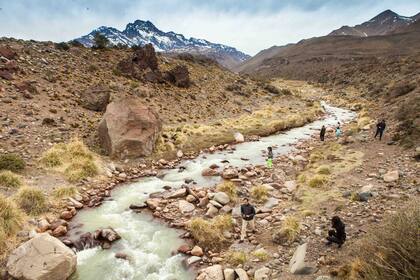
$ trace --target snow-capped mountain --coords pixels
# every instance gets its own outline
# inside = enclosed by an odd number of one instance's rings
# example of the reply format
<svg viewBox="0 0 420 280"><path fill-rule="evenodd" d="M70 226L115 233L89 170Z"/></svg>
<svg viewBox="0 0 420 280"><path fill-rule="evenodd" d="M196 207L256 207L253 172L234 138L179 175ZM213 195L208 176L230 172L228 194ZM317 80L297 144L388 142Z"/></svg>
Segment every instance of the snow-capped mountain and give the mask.
<svg viewBox="0 0 420 280"><path fill-rule="evenodd" d="M344 26L338 29L331 32L328 36L338 36L343 35L363 37L385 35L392 33L397 30L401 30L405 27L410 25L415 22L420 18L420 13L411 17L407 17L399 15L391 10L386 10L376 16L370 20L358 25L352 27L350 26Z"/></svg>
<svg viewBox="0 0 420 280"><path fill-rule="evenodd" d="M135 22L127 24L126 28L122 31L112 27L103 26L93 30L90 34L75 39L87 47L92 47L94 35L98 32L107 37L113 45L123 44L129 46L144 45L149 43L153 45L156 51L165 52L186 52L205 55L216 60L225 67L230 68L242 62L250 57L250 56L231 47L221 44L213 43L203 39L189 38L185 38L182 34L178 34L174 32L164 32L158 29L154 24L149 21L136 20Z"/></svg>

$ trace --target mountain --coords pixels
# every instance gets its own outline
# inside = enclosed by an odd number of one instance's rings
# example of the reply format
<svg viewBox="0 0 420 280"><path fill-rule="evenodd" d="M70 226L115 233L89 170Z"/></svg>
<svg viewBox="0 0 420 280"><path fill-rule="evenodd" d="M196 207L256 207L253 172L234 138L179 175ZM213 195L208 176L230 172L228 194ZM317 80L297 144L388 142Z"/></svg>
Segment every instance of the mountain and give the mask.
<svg viewBox="0 0 420 280"><path fill-rule="evenodd" d="M231 68L241 63L250 57L250 56L232 47L221 44L213 43L203 39L187 38L180 34L173 32L165 32L158 29L154 24L149 21L136 20L135 22L127 24L126 28L122 31L112 27L101 26L85 36L75 39L87 47L92 47L94 35L98 32L106 37L110 40L111 44L116 45L120 44L128 46L144 45L149 43L153 45L156 50L162 52L186 52L194 54L201 54L216 60L224 67Z"/></svg>
<svg viewBox="0 0 420 280"><path fill-rule="evenodd" d="M331 32L328 36L343 36L341 35L364 37L372 36L385 35L392 33L396 30L403 28L410 25L415 22L420 18L420 13L411 17L402 16L390 10L386 10L368 21L358 25L352 27L350 26L344 26Z"/></svg>

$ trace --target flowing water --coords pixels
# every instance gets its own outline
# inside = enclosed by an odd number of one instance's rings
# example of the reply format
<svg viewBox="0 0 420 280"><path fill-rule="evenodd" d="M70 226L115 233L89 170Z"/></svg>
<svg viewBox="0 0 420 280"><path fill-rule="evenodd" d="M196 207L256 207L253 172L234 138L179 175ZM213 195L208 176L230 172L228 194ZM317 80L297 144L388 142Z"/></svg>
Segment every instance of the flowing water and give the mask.
<svg viewBox="0 0 420 280"><path fill-rule="evenodd" d="M93 231L102 227L113 227L123 238L114 243L111 249L105 250L98 248L90 249L78 252L78 268L73 280L92 280L96 279L111 280L185 280L194 279L194 274L186 270L182 264L182 255L171 255L183 242L178 236L182 233L166 226L153 219L152 215L136 213L129 209L129 204L137 204L146 200L150 193L162 191L164 186L179 187L183 184L185 179L192 179L200 186L210 186L216 183L221 177L201 177L201 171L214 163L222 165L221 161L227 161L229 165L240 167L249 164L262 164L266 161L263 152L269 146L278 147L273 150L274 155L284 154L289 152L293 149L293 145L302 140L310 138L314 133L318 133L322 125L335 127L338 122L342 123L350 120L356 116L353 112L330 106L323 103L327 115L324 119L318 120L307 125L274 135L262 138L257 142L249 142L236 145L235 151L222 151L211 154L203 154L193 160L184 161L178 166L182 166L186 169L181 173L177 169L165 170L163 176L146 178L117 188L112 192L112 200L104 202L99 208L82 211L75 217L75 222L83 224L82 231ZM115 258L116 252L122 252L128 255L129 261Z"/></svg>

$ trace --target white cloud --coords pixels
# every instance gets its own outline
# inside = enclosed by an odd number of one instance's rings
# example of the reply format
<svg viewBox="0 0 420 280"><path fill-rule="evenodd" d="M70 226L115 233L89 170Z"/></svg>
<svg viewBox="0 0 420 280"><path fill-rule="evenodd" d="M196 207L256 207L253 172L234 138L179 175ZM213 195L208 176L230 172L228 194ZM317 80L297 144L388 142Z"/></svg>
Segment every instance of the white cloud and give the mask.
<svg viewBox="0 0 420 280"><path fill-rule="evenodd" d="M206 39L210 41L230 45L250 54L254 54L273 45L282 45L298 41L305 38L324 35L343 25L353 25L369 19L385 9L391 9L403 15L411 15L420 11L420 1L410 0L393 1L389 0L381 1L377 0L355 1L348 3L344 1L285 1L279 6L276 1L262 0L262 4L257 7L254 2L244 1L216 1L211 4L204 4L196 1L164 0L145 1L139 0L104 0L100 1L94 0L89 1L79 0L13 0L0 0L0 36L16 37L26 39L65 41L81 36L102 25L112 26L121 29L128 23L137 19L150 20L159 28L165 31L173 31L189 36ZM228 3L235 3L233 7Z"/></svg>

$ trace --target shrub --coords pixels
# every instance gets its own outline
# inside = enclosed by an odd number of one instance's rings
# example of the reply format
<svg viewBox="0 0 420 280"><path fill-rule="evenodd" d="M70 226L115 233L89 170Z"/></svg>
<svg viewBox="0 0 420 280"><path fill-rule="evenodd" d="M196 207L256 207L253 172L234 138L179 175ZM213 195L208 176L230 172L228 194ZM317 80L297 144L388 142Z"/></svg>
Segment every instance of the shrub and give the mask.
<svg viewBox="0 0 420 280"><path fill-rule="evenodd" d="M400 210L394 215L390 216L380 225L375 227L361 240L356 248L364 248L354 252L357 257L350 266L349 276L357 275L356 279L366 279L370 280L379 279L389 280L394 279L408 279L412 280L417 279L420 274L420 255L419 236L420 214L419 199L413 199L407 206Z"/></svg>
<svg viewBox="0 0 420 280"><path fill-rule="evenodd" d="M73 40L69 42L69 46L70 45L74 47L84 47L84 45L78 41L77 40Z"/></svg>
<svg viewBox="0 0 420 280"><path fill-rule="evenodd" d="M59 42L61 43L56 43L55 46L56 49L64 51L68 51L70 48L69 44L68 44L65 42Z"/></svg>
<svg viewBox="0 0 420 280"><path fill-rule="evenodd" d="M96 165L93 161L89 160L78 160L80 161L75 161L73 162L65 169L64 173L66 177L67 180L71 182L76 182L86 178L89 177L96 175L98 173L98 169Z"/></svg>
<svg viewBox="0 0 420 280"><path fill-rule="evenodd" d="M57 144L43 154L40 161L45 167L52 168L56 168L60 167L58 171L63 171L67 179L71 182L75 182L98 174L99 170L98 166L96 165L95 158L92 152L86 147L82 141L74 139L66 144Z"/></svg>
<svg viewBox="0 0 420 280"><path fill-rule="evenodd" d="M312 154L311 152L309 159L311 163L321 160L325 159L324 158L324 156L319 152L313 152Z"/></svg>
<svg viewBox="0 0 420 280"><path fill-rule="evenodd" d="M217 189L218 191L226 193L232 201L236 201L237 197L237 188L235 184L233 182L229 181L224 181L224 182L218 185Z"/></svg>
<svg viewBox="0 0 420 280"><path fill-rule="evenodd" d="M286 242L294 242L299 234L300 232L300 227L299 222L297 218L292 216L287 216L289 217L286 217L278 231L275 231L272 237L273 242L278 244L282 244Z"/></svg>
<svg viewBox="0 0 420 280"><path fill-rule="evenodd" d="M44 194L41 190L29 187L25 187L20 189L16 196L16 201L19 207L24 210L28 214L33 215L37 215L44 212L48 209L48 204L46 198Z"/></svg>
<svg viewBox="0 0 420 280"><path fill-rule="evenodd" d="M64 186L54 189L53 194L53 196L56 198L62 198L71 197L75 196L78 192L76 187L74 186Z"/></svg>
<svg viewBox="0 0 420 280"><path fill-rule="evenodd" d="M261 261L266 261L269 257L268 253L267 252L267 251L262 248L257 250L256 250L251 254L260 260Z"/></svg>
<svg viewBox="0 0 420 280"><path fill-rule="evenodd" d="M325 165L322 165L317 168L317 173L320 174L327 175L331 173L329 166Z"/></svg>
<svg viewBox="0 0 420 280"><path fill-rule="evenodd" d="M226 262L234 266L242 265L246 263L247 259L247 256L245 252L241 251L228 251L224 258Z"/></svg>
<svg viewBox="0 0 420 280"><path fill-rule="evenodd" d="M0 194L0 229L6 236L15 234L21 227L23 220L23 213L16 206L11 200Z"/></svg>
<svg viewBox="0 0 420 280"><path fill-rule="evenodd" d="M223 246L226 241L223 232L232 228L232 220L231 216L227 215L220 215L210 220L206 220L202 218L195 218L191 220L187 226L195 240L203 247L213 249L217 249Z"/></svg>
<svg viewBox="0 0 420 280"><path fill-rule="evenodd" d="M103 49L107 48L110 42L109 39L102 34L98 32L97 31L94 35L94 44L93 48L99 49Z"/></svg>
<svg viewBox="0 0 420 280"><path fill-rule="evenodd" d="M5 171L1 171L0 174L0 186L7 188L17 188L21 186L22 184L20 177L13 173L13 172L7 170Z"/></svg>
<svg viewBox="0 0 420 280"><path fill-rule="evenodd" d="M268 196L268 191L267 187L263 185L258 185L260 186L255 186L251 188L251 197L255 199L256 201L260 202L264 202L267 200Z"/></svg>
<svg viewBox="0 0 420 280"><path fill-rule="evenodd" d="M328 182L328 177L324 175L320 175L318 174L316 175L310 179L308 183L310 187L314 188L322 186Z"/></svg>
<svg viewBox="0 0 420 280"><path fill-rule="evenodd" d="M19 155L15 154L2 154L4 155L0 155L0 170L9 170L13 172L17 172L23 170L25 166L25 162L24 161Z"/></svg>

